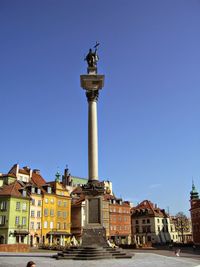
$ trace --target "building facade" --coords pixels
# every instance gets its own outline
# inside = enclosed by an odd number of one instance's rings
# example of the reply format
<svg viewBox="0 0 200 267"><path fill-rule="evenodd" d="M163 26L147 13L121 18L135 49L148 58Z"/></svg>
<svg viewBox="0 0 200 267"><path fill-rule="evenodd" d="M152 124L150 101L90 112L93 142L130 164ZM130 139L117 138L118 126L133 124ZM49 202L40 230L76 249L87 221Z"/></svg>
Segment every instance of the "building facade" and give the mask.
<svg viewBox="0 0 200 267"><path fill-rule="evenodd" d="M139 246L147 246L151 244L165 244L171 242L170 229L170 221L169 217L166 213L165 210L158 208L158 206L153 204L153 203L148 200L145 200L139 204L131 209L132 231L132 242Z"/></svg>
<svg viewBox="0 0 200 267"><path fill-rule="evenodd" d="M10 184L5 184L0 190L0 244L15 244L20 243L29 244L29 216L30 202L30 198L20 182L16 180Z"/></svg>
<svg viewBox="0 0 200 267"><path fill-rule="evenodd" d="M121 199L117 198L112 195L106 194L105 193L104 198L109 204L109 227L108 238L111 239L114 243L118 245L123 244L130 244L131 242L131 222L130 203Z"/></svg>
<svg viewBox="0 0 200 267"><path fill-rule="evenodd" d="M190 204L191 206L190 211L191 217L192 231L193 241L195 245L200 245L200 202L199 195L195 187L194 182L192 185L192 190L190 193Z"/></svg>
<svg viewBox="0 0 200 267"><path fill-rule="evenodd" d="M71 199L68 191L62 184L59 179L57 174L56 180L47 184L43 186L42 190L43 192L42 225L42 243L50 245L58 245L62 246L66 245L71 234Z"/></svg>

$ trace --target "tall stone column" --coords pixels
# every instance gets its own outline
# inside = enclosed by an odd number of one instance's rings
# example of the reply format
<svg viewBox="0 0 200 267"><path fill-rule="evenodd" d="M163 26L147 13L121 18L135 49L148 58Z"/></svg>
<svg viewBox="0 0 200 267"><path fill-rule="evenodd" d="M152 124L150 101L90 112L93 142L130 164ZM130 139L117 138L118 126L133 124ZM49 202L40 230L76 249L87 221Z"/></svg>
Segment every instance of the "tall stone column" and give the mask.
<svg viewBox="0 0 200 267"><path fill-rule="evenodd" d="M97 111L97 106L98 96L99 94L97 90L95 91L90 91L86 92L86 94L88 102L88 169L89 181L92 182L98 181L98 130Z"/></svg>

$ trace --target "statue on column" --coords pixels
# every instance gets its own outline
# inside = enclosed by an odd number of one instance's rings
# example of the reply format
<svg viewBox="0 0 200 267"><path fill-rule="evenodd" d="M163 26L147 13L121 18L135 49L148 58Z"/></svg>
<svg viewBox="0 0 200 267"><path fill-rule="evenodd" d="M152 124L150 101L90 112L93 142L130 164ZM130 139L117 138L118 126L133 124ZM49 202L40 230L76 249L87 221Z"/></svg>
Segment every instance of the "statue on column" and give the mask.
<svg viewBox="0 0 200 267"><path fill-rule="evenodd" d="M89 52L85 58L86 62L87 60L88 67L96 68L95 67L97 66L97 62L99 59L98 55L97 54L97 49L99 45L99 44L97 41L95 47L94 45L95 50L94 53L90 47Z"/></svg>

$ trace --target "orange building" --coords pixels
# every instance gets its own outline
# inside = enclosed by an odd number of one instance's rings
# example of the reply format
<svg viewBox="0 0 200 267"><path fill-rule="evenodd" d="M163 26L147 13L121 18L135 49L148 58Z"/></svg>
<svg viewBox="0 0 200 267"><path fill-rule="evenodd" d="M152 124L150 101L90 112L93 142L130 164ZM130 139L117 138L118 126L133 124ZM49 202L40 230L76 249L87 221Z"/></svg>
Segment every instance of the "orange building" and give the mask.
<svg viewBox="0 0 200 267"><path fill-rule="evenodd" d="M130 203L126 201L122 201L122 199L118 199L111 195L107 194L103 196L105 200L109 201L109 238L113 240L116 244L130 244L131 242L131 224Z"/></svg>

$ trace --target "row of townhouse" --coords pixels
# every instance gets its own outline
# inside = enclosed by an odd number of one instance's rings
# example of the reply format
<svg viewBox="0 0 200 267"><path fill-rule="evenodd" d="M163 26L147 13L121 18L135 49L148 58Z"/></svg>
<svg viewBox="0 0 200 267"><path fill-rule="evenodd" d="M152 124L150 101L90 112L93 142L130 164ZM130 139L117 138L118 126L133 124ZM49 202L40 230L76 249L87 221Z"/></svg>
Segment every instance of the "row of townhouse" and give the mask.
<svg viewBox="0 0 200 267"><path fill-rule="evenodd" d="M46 183L46 182L40 174L38 170L32 170L27 167L20 169L16 163L8 173L0 176L0 243L5 244L25 243L34 246L41 244L56 244L65 245L69 240L71 224L71 199L68 190L60 182L59 178L60 175L57 173L55 181Z"/></svg>
<svg viewBox="0 0 200 267"><path fill-rule="evenodd" d="M86 223L86 213L85 197L82 189L82 185L87 183L87 179L71 176L66 168L61 182L59 173L57 173L54 181L47 183L41 175L39 170L32 170L27 167L20 169L18 164L15 164L8 173L0 176L0 243L14 244L17 243L25 243L35 247L41 244L46 244L50 245L55 244L65 246L73 238L81 242L82 231ZM150 201L146 200L134 207L128 201L124 201L120 198L115 197L112 191L112 183L108 181L103 181L104 189L104 194L102 198L102 212L101 214L104 228L106 229L106 238L118 244L129 244L144 245L157 243L162 244L173 242L180 242L180 234L177 230L175 217L170 217L164 210L159 208Z"/></svg>

